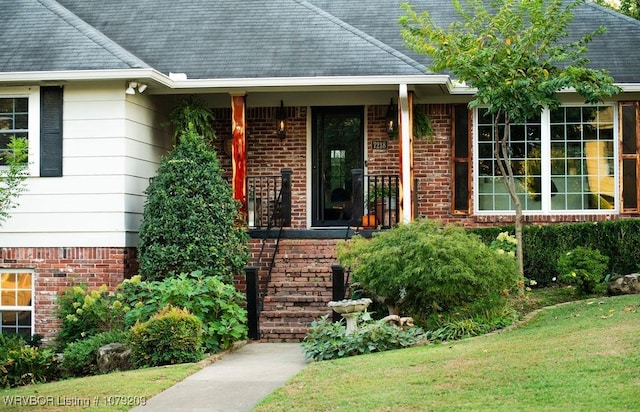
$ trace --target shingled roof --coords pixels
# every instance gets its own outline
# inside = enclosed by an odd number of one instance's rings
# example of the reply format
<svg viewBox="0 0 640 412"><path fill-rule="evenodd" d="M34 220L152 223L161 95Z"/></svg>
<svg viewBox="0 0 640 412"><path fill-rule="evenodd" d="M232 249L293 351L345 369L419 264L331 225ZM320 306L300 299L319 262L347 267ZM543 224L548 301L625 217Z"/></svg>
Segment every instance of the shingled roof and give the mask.
<svg viewBox="0 0 640 412"><path fill-rule="evenodd" d="M189 79L282 78L325 76L405 76L430 74L427 59L410 51L403 45L397 20L402 13L399 0L372 1L368 0L132 0L0 0L3 12L3 24L0 28L0 72L152 68L163 73L186 73ZM640 22L592 4L584 4L576 12L570 31L577 35L591 31L600 25L607 27L607 33L596 38L590 46L591 67L608 69L618 82L640 83L640 57L634 51L640 38ZM456 16L449 2L430 0L410 0L417 10L428 9L439 23L447 24Z"/></svg>

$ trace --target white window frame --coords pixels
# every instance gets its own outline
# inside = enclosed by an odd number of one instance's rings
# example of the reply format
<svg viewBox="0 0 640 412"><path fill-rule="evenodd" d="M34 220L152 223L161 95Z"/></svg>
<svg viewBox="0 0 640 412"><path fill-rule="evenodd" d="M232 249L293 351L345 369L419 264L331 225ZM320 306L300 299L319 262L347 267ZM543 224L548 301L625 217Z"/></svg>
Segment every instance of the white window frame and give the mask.
<svg viewBox="0 0 640 412"><path fill-rule="evenodd" d="M28 124L28 168L30 176L39 176L40 164L40 88L36 86L31 87L20 87L0 88L0 98L28 98L28 113L29 117Z"/></svg>
<svg viewBox="0 0 640 412"><path fill-rule="evenodd" d="M31 318L30 332L30 336L34 336L34 329L35 321L34 323L35 312L34 308L35 302L35 271L28 269L8 269L2 268L0 270L0 274L11 273L19 274L22 273L27 273L31 275L31 304L28 306L14 306L2 305L0 300L0 312L9 311L27 311L31 313L30 320Z"/></svg>
<svg viewBox="0 0 640 412"><path fill-rule="evenodd" d="M542 195L542 206L540 210L523 210L523 215L607 215L620 213L620 186L618 182L620 178L619 163L619 148L618 105L613 102L605 102L598 104L589 104L569 103L563 104L559 107L585 107L608 106L613 108L613 128L614 188L614 209L581 209L555 210L551 208L551 111L547 108L543 109L540 119L541 129L541 173ZM478 126L480 121L477 107L473 111L473 145L472 149L473 157L473 205L474 214L480 216L515 215L515 210L479 210L479 203L479 154L478 150L479 138Z"/></svg>

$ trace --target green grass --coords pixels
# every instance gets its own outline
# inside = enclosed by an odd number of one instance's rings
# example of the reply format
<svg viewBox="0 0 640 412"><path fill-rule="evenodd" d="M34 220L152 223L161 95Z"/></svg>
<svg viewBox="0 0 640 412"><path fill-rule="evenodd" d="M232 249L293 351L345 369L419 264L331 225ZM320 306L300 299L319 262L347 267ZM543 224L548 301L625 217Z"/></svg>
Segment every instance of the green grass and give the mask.
<svg viewBox="0 0 640 412"><path fill-rule="evenodd" d="M0 389L0 411L7 412L34 410L46 412L69 411L126 411L139 404L142 400L147 399L178 382L195 372L201 369L203 364L190 363L170 366L151 368L72 379L9 389ZM23 405L31 403L35 406L16 406L14 402L19 402ZM129 401L133 406L123 405ZM9 406L12 401L15 406Z"/></svg>
<svg viewBox="0 0 640 412"><path fill-rule="evenodd" d="M256 411L451 411L469 410L478 411L612 411L640 411L640 350L640 295L610 298L596 298L570 303L540 312L524 325L511 330L459 341L324 362L315 362L261 402ZM555 295L544 299L556 300Z"/></svg>

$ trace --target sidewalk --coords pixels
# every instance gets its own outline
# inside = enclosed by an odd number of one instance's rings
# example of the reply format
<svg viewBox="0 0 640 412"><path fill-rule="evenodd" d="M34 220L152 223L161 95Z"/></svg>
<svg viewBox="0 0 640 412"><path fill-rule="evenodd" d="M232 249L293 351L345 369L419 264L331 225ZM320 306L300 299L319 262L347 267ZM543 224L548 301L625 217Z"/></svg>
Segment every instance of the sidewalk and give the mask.
<svg viewBox="0 0 640 412"><path fill-rule="evenodd" d="M145 406L140 406L131 410L132 412L215 411L235 412L249 411L262 399L305 367L307 363L300 345L296 343L249 343L236 351L231 353L148 400Z"/></svg>

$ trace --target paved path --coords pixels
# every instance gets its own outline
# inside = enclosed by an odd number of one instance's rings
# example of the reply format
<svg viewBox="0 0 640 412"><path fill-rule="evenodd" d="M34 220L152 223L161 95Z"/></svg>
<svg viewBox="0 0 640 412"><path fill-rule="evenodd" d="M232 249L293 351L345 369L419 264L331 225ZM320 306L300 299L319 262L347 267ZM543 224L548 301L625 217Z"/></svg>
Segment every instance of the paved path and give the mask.
<svg viewBox="0 0 640 412"><path fill-rule="evenodd" d="M249 411L262 399L305 367L307 363L300 345L295 343L249 343L238 350L229 354L147 401L146 405L133 408L132 412L169 412L178 411L182 412L219 411L232 412Z"/></svg>

